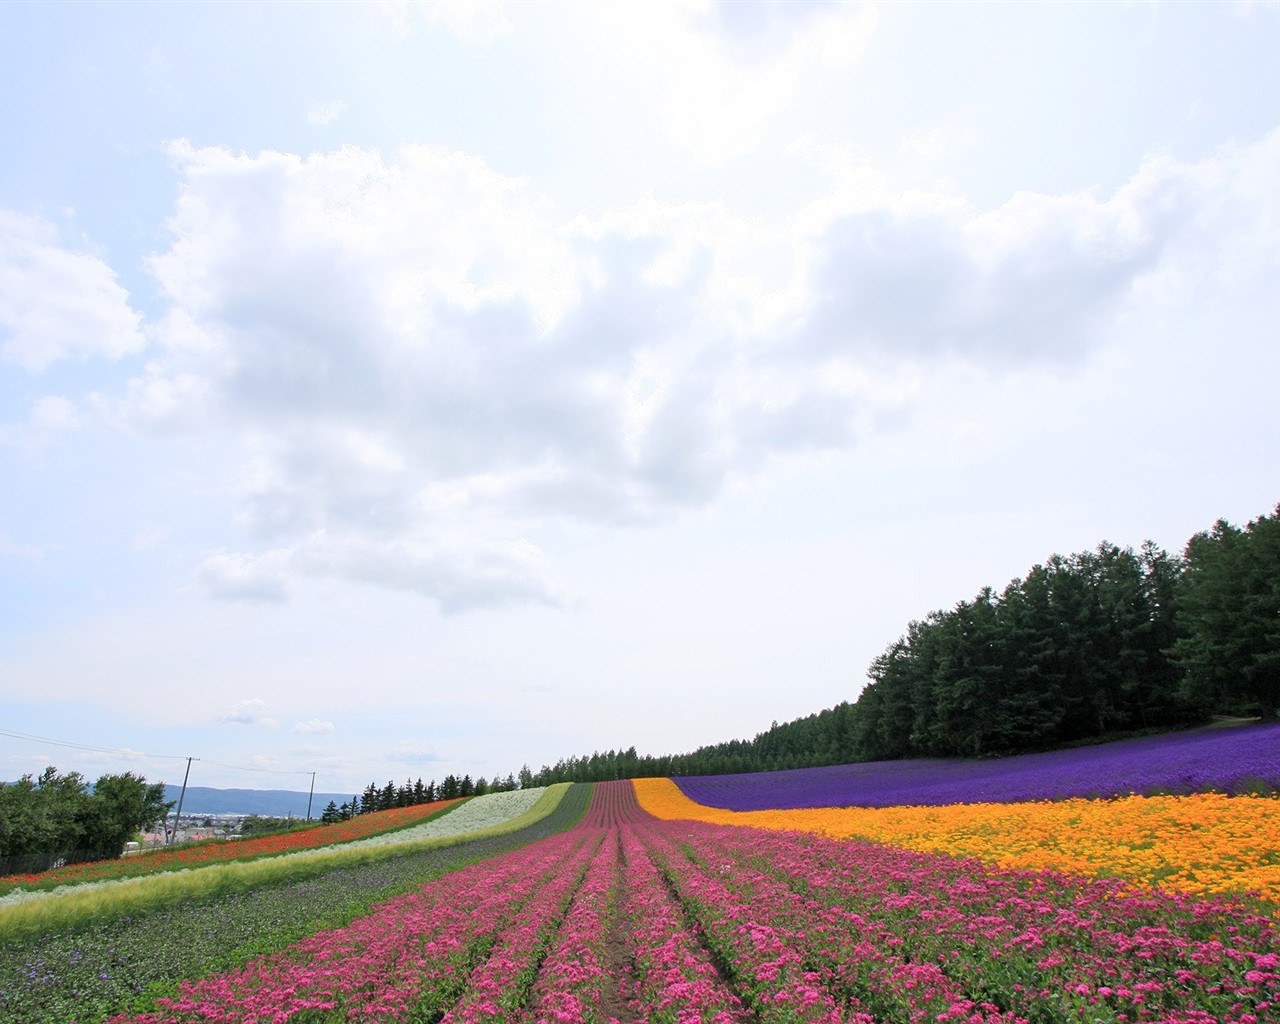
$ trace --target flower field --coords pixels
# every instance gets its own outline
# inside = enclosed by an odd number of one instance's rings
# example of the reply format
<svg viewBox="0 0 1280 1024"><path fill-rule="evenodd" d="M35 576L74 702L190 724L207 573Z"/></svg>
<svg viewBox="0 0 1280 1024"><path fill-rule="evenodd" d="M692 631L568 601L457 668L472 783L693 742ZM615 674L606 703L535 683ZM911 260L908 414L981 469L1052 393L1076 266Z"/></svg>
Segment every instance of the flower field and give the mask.
<svg viewBox="0 0 1280 1024"><path fill-rule="evenodd" d="M670 779L566 786L475 800L371 846L365 841L242 865L269 880L88 918L47 934L5 928L25 907L0 908L0 1021L4 1024L499 1024L1077 1024L1255 1024L1280 1018L1280 799L1213 792L1165 795L903 806L731 810L695 803ZM121 899L128 886L190 886L225 866L112 884L104 892ZM72 906L70 898L40 896L31 905ZM460 838L434 837L467 826Z"/></svg>
<svg viewBox="0 0 1280 1024"><path fill-rule="evenodd" d="M635 781L644 808L657 817L771 829L814 832L834 838L866 838L917 851L975 857L1003 868L1055 870L1087 876L1116 876L1135 883L1200 894L1254 893L1280 905L1280 801L1273 797L1231 797L1214 793L1175 797L1129 797L1116 800L1082 800L864 808L855 807L739 812L694 804L671 780L648 779Z"/></svg>
<svg viewBox="0 0 1280 1024"><path fill-rule="evenodd" d="M565 786L539 787L438 803L431 814L401 815L398 827L385 831L390 822L373 822L362 829L347 829L348 842L304 846L292 849L254 841L212 846L213 857L203 860L164 859L149 870L135 870L136 857L96 863L94 875L77 883L39 884L47 875L27 876L36 879L37 885L14 889L0 897L0 936L8 920L4 909L21 904L37 904L47 907L53 899L69 905L95 896L95 892L110 889L126 911L131 901L148 899L160 891L207 890L230 881L237 885L270 883L275 877L294 875L306 860L329 864L352 863L362 849L380 856L394 853L391 847L405 848L460 836L475 837L489 831L517 829L551 811ZM175 871L199 871L198 879L184 878L174 885L160 875ZM267 867L259 864L266 857L276 862ZM336 832L326 831L322 834L332 840ZM298 834L308 837L318 830ZM365 817L397 812L378 812Z"/></svg>
<svg viewBox="0 0 1280 1024"><path fill-rule="evenodd" d="M242 866L247 870L274 869L264 883L224 887L209 893L189 890L154 906L119 905L119 886L98 890L109 903L104 912L32 931L13 920L27 908L15 907L0 911L0 1021L4 1024L90 1024L127 1008L150 1006L156 995L175 991L179 981L237 967L256 955L274 952L319 930L346 924L368 913L375 905L476 860L525 846L561 833L580 820L588 805L589 785L553 786L540 803L553 805L547 814L537 809L502 826L467 836L395 846L393 856L382 856L383 850L355 851L360 860L325 865L326 858L279 857ZM217 866L126 882L124 886L155 882L178 886L236 865ZM34 905L67 903L64 897L36 900Z"/></svg>
<svg viewBox="0 0 1280 1024"><path fill-rule="evenodd" d="M1100 798L1146 795L1218 793L1235 794L1280 792L1280 722L1240 727L1206 729L1134 739L1095 746L993 759L924 759L866 763L764 773L681 778L676 781L683 793L698 804L738 811L856 806L861 807L935 806L981 803L1039 802L1072 798Z"/></svg>
<svg viewBox="0 0 1280 1024"><path fill-rule="evenodd" d="M446 816L431 815L417 823L403 828L349 841L337 840L329 847L317 847L316 853L339 846L348 849L393 845L480 831L498 826L530 811L538 802L546 791L546 786L514 791L491 793L468 799L464 802L452 801L457 806ZM314 851L308 850L305 855L311 855Z"/></svg>
<svg viewBox="0 0 1280 1024"><path fill-rule="evenodd" d="M373 908L369 914L233 968L185 984L147 1011L115 1015L111 1024L223 1024L375 1022L651 1024L873 1024L877 1022L1134 1022L1255 1024L1274 1017L1280 995L1276 920L1245 903L1133 890L1118 882L989 867L971 859L903 851L866 841L652 818L641 810L631 783L600 783L580 825L518 850L473 863Z"/></svg>
<svg viewBox="0 0 1280 1024"><path fill-rule="evenodd" d="M0 876L0 896L20 888L46 888L109 879L132 877L232 860L243 860L341 844L398 831L433 818L461 801L449 800L369 813L334 824L231 842L216 840L195 845L147 851L137 856L76 864L43 873Z"/></svg>

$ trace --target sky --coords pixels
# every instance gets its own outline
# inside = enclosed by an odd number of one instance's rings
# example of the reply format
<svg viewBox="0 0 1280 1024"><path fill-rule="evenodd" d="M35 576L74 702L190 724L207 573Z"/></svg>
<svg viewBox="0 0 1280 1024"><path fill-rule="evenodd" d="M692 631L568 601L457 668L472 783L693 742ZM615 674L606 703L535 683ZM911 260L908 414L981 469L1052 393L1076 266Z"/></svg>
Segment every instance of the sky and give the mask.
<svg viewBox="0 0 1280 1024"><path fill-rule="evenodd" d="M1273 3L967 4L688 3L0 4L0 739L0 779L44 769L136 773L154 781L205 785L346 792L394 779L495 776L609 748L668 754L755 733L858 696L871 661L920 617L1006 583L1053 555L1152 540L1172 552L1220 518L1242 525L1280 502L1280 6Z"/></svg>

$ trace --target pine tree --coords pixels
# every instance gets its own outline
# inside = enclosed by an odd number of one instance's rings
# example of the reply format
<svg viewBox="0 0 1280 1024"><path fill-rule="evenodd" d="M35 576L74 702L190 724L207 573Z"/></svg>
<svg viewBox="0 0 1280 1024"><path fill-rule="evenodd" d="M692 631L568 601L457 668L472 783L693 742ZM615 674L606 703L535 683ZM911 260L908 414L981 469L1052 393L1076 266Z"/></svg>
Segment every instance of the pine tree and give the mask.
<svg viewBox="0 0 1280 1024"><path fill-rule="evenodd" d="M1271 517L1261 516L1240 529L1220 519L1211 531L1199 533L1188 542L1178 601L1178 621L1183 635L1173 647L1174 659L1185 673L1183 693L1191 700L1211 711L1258 714L1265 719L1274 719L1280 709L1280 504Z"/></svg>

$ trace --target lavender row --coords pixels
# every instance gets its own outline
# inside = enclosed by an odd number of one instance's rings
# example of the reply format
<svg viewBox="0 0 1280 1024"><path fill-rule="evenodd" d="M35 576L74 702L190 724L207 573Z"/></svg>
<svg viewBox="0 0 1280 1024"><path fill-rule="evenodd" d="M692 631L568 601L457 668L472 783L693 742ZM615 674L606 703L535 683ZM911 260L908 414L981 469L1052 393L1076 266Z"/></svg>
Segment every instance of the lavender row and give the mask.
<svg viewBox="0 0 1280 1024"><path fill-rule="evenodd" d="M1280 790L1280 722L1232 728L1208 729L1122 741L1099 746L984 760L942 759L878 762L754 774L686 777L674 780L689 798L709 806L739 811L847 806L940 806L959 803L1014 802L1172 793L1223 792L1232 794Z"/></svg>

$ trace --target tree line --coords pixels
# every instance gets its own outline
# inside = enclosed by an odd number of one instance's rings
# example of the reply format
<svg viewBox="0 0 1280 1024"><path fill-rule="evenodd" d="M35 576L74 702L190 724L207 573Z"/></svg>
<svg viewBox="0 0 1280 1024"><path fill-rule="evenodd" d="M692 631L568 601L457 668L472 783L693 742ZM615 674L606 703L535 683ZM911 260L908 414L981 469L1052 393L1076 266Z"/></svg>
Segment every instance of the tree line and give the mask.
<svg viewBox="0 0 1280 1024"><path fill-rule="evenodd" d="M1280 708L1280 507L1238 528L1223 520L1190 539L1181 555L1172 555L1148 540L1138 551L1102 541L1094 550L1049 558L997 592L989 586L949 610L936 610L915 621L870 664L867 683L857 699L762 731L751 740L732 740L673 755L639 755L635 748L567 758L533 772L527 765L495 786L480 778L472 791L450 790L449 796L566 782L753 772L914 757L978 757L1030 752L1136 732L1164 730L1198 724L1217 714L1275 719ZM389 783L381 791L371 786L352 813L399 805L409 795ZM446 798L434 782L422 792L427 799Z"/></svg>
<svg viewBox="0 0 1280 1024"><path fill-rule="evenodd" d="M15 783L0 782L0 873L39 872L59 865L121 856L126 843L164 818L173 803L164 801L164 784L147 784L145 779L132 773L102 775L91 787L78 772L60 773L51 765L37 777L27 774Z"/></svg>
<svg viewBox="0 0 1280 1024"><path fill-rule="evenodd" d="M496 777L491 781L482 776L474 780L467 773L460 777L450 774L438 785L434 779L425 784L421 778L398 785L391 781L380 787L373 783L369 784L361 795L352 797L351 801L339 804L331 800L322 813L320 820L324 823L332 823L349 819L361 814L495 792L510 791L522 788L523 776L519 781L513 773L504 778Z"/></svg>

